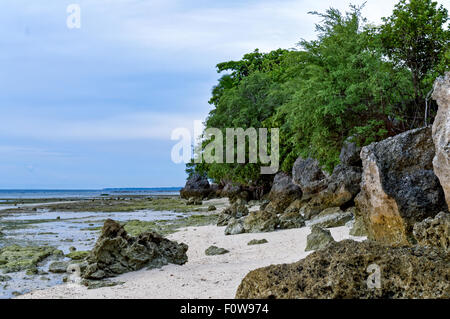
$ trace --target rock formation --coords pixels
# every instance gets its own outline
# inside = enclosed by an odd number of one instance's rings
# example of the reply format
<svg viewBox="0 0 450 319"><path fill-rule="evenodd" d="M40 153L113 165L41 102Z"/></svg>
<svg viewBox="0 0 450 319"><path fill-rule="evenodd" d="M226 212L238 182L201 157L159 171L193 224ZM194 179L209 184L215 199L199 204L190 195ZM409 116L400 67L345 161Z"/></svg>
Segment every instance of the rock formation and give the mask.
<svg viewBox="0 0 450 319"><path fill-rule="evenodd" d="M447 204L450 208L450 72L447 72L444 76L436 80L434 86L434 91L432 96L437 102L439 106L437 114L434 121L432 132L435 149L435 155L433 162L434 171L439 179L445 194Z"/></svg>
<svg viewBox="0 0 450 319"><path fill-rule="evenodd" d="M432 217L442 211L447 209L442 188L433 170L434 145L431 136L431 127L412 130L362 148L361 155L363 163L363 173L360 192L355 201L366 226L369 238L389 245L407 245L414 241L412 237L412 231L414 224L428 217Z"/></svg>
<svg viewBox="0 0 450 319"><path fill-rule="evenodd" d="M190 176L185 185L185 187L180 190L180 196L185 199L196 198L200 199L207 198L211 191L209 182L207 178L199 174L196 173Z"/></svg>
<svg viewBox="0 0 450 319"><path fill-rule="evenodd" d="M317 250L322 249L326 247L331 243L335 241L334 240L332 236L330 231L326 229L324 229L318 226L313 226L311 230L311 232L307 237L307 245L305 249L305 251Z"/></svg>
<svg viewBox="0 0 450 319"><path fill-rule="evenodd" d="M428 218L421 222L415 224L413 232L414 236L417 240L419 245L428 246L433 246L445 249L446 250L450 250L450 213L442 212L432 218Z"/></svg>
<svg viewBox="0 0 450 319"><path fill-rule="evenodd" d="M275 213L283 213L286 208L293 202L298 199L302 198L302 192L299 186L294 184L291 177L287 174L283 172L278 172L275 176L271 190L268 197L271 202L266 206L264 210Z"/></svg>
<svg viewBox="0 0 450 319"><path fill-rule="evenodd" d="M304 194L313 194L318 192L326 188L327 182L327 174L321 169L318 161L310 158L306 159L299 157L295 162L292 169L292 174L293 180L301 189Z"/></svg>
<svg viewBox="0 0 450 319"><path fill-rule="evenodd" d="M101 234L87 259L88 264L81 276L86 279L100 279L108 277L113 277L126 272L138 270L145 267L152 268L157 268L167 264L172 263L181 265L187 262L187 257L186 253L188 246L183 243L179 244L164 238L156 233L150 232L145 232L136 237L129 236L122 226L115 221L109 219L105 221Z"/></svg>
<svg viewBox="0 0 450 319"><path fill-rule="evenodd" d="M277 298L294 299L300 298L321 299L337 298L354 299L377 298L387 299L418 298L422 299L433 298L450 298L450 255L441 250L421 247L391 247L383 246L375 242L357 242L349 240L329 244L327 248L314 252L304 259L292 264L278 265L257 269L246 275L237 290L236 298L249 299Z"/></svg>

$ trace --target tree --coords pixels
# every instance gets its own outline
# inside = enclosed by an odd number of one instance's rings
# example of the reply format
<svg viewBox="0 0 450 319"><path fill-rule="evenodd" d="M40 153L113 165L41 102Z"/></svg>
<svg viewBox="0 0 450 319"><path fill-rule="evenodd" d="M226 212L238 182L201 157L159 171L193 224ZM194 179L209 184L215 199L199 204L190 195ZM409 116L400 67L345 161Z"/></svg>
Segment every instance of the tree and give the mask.
<svg viewBox="0 0 450 319"><path fill-rule="evenodd" d="M448 12L442 5L438 7L436 2L429 0L401 0L396 6L391 16L383 19L384 24L379 29L381 39L385 54L393 61L398 64L407 67L411 72L415 98L413 114L423 109L426 96L430 89L435 78L449 68L449 60L444 53L449 49L450 33L450 28L446 25L448 21Z"/></svg>

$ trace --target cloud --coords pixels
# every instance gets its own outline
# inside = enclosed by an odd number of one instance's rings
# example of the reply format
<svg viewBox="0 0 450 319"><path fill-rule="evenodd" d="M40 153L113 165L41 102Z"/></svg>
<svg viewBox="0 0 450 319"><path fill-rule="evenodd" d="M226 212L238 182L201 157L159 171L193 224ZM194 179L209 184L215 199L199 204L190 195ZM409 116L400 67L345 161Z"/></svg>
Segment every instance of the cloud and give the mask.
<svg viewBox="0 0 450 319"><path fill-rule="evenodd" d="M0 128L0 134L18 138L26 138L34 140L41 140L58 141L62 140L73 141L107 141L140 140L144 139L151 140L170 140L171 133L175 128L182 127L193 130L193 120L202 120L202 117L190 117L177 114L146 112L142 112L105 117L89 120L74 120L59 118L38 117L28 118L16 118L7 116L2 119L3 124ZM23 149L17 148L16 151L30 152L34 149ZM8 147L0 147L0 152L9 151Z"/></svg>

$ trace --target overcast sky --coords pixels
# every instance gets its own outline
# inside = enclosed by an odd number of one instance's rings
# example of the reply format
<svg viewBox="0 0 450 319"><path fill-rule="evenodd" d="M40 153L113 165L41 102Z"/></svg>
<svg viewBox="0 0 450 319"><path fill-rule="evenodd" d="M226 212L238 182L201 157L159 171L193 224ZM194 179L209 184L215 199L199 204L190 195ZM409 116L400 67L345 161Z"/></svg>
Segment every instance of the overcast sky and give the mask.
<svg viewBox="0 0 450 319"><path fill-rule="evenodd" d="M314 25L319 19L306 13L309 11L323 11L330 6L345 10L349 3L360 4L364 1L306 0L280 1L226 0L222 1L200 0L195 1L177 0L2 0L0 11L0 188L68 188L139 187L183 186L185 179L184 166L171 163L171 148L176 142L169 140L172 129L179 127L191 127L193 120L204 120L211 107L207 104L211 89L219 77L215 69L216 63L237 59L256 48L265 51L281 48L292 48L301 38L314 39ZM368 0L363 14L372 22L379 23L381 17L390 15L396 0ZM79 3L81 10L81 29L69 29L66 24L68 4Z"/></svg>

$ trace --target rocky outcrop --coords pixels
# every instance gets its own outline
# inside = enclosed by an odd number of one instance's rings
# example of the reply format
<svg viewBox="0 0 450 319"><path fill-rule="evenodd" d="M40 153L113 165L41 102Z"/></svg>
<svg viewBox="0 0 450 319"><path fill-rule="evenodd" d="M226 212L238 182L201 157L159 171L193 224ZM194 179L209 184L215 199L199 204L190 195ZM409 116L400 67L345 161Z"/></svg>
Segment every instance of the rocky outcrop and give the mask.
<svg viewBox="0 0 450 319"><path fill-rule="evenodd" d="M305 250L306 251L317 250L322 249L326 247L331 243L335 241L334 240L332 236L330 231L326 229L324 229L318 226L313 226L311 230L311 232L307 237L307 244Z"/></svg>
<svg viewBox="0 0 450 319"><path fill-rule="evenodd" d="M279 217L279 228L282 229L289 229L300 228L305 226L305 222L304 218L299 211L291 211L283 213Z"/></svg>
<svg viewBox="0 0 450 319"><path fill-rule="evenodd" d="M446 250L450 250L450 213L442 212L432 218L428 218L421 222L415 224L413 232L414 236L417 240L419 245L428 246L432 246L441 248Z"/></svg>
<svg viewBox="0 0 450 319"><path fill-rule="evenodd" d="M324 210L322 212L306 223L307 226L318 226L326 228L330 228L344 226L348 222L354 218L352 209L344 212L338 207L332 207Z"/></svg>
<svg viewBox="0 0 450 319"><path fill-rule="evenodd" d="M292 176L294 183L298 185L301 189L304 194L312 194L317 193L322 190L326 188L327 182L327 174L321 169L318 161L310 158L306 159L299 157L295 162L292 169Z"/></svg>
<svg viewBox="0 0 450 319"><path fill-rule="evenodd" d="M445 194L447 204L450 208L450 72L447 72L444 76L437 79L434 85L434 91L432 96L437 102L439 107L434 122L432 132L435 149L435 155L433 162L434 171L439 179Z"/></svg>
<svg viewBox="0 0 450 319"><path fill-rule="evenodd" d="M432 217L442 211L447 209L442 188L433 170L434 145L431 136L431 127L406 132L363 148L361 152L361 156L363 163L363 173L360 192L355 201L366 226L369 238L389 245L407 245L414 241L412 237L412 231L414 224L428 217Z"/></svg>
<svg viewBox="0 0 450 319"><path fill-rule="evenodd" d="M326 248L315 252L297 263L271 266L254 270L247 274L237 289L236 298L249 299L277 298L294 299L300 298L319 299L341 298L350 299L357 299L376 298L389 299L418 298L422 299L433 298L450 298L450 255L440 250L421 247L387 247L374 242L358 242L346 240L336 243L332 243Z"/></svg>
<svg viewBox="0 0 450 319"><path fill-rule="evenodd" d="M225 235L233 235L245 233L244 225L243 223L243 219L239 219L231 218L229 221L227 226L224 231Z"/></svg>
<svg viewBox="0 0 450 319"><path fill-rule="evenodd" d="M341 164L337 165L330 176L320 168L318 161L310 159L305 160L300 157L296 161L293 167L293 179L295 183L299 185L304 194L301 205L299 210L306 220L313 218L324 210L333 207L339 207L344 210L354 205L354 199L360 190L360 185L362 170L360 157L358 153L359 149L354 142L347 140L344 144L340 156Z"/></svg>
<svg viewBox="0 0 450 319"><path fill-rule="evenodd" d="M180 190L180 196L185 199L194 198L202 199L208 197L211 191L210 185L208 180L206 177L196 173L195 173L191 176L190 176L185 185L185 187Z"/></svg>
<svg viewBox="0 0 450 319"><path fill-rule="evenodd" d="M266 211L254 211L256 212L251 212L248 216L243 219L243 226L246 233L270 232L275 231L279 223L279 219L277 214Z"/></svg>
<svg viewBox="0 0 450 319"><path fill-rule="evenodd" d="M345 141L341 150L340 157L339 155L341 165L350 166L355 166L359 167L362 165L360 155L361 148L357 146L355 142L352 142L351 138L350 138Z"/></svg>
<svg viewBox="0 0 450 319"><path fill-rule="evenodd" d="M360 237L366 237L368 234L366 229L365 224L362 218L355 217L355 218L351 226L349 233L351 236Z"/></svg>
<svg viewBox="0 0 450 319"><path fill-rule="evenodd" d="M142 233L136 237L129 236L122 226L114 220L109 219L105 221L101 234L87 259L88 264L81 276L86 279L100 279L108 277L113 277L126 272L138 270L145 267L152 268L157 268L170 263L182 265L187 262L187 257L186 253L188 246L183 243L179 244L164 238L158 234L151 232L146 232Z"/></svg>
<svg viewBox="0 0 450 319"><path fill-rule="evenodd" d="M217 225L220 226L226 226L232 218L238 219L248 215L249 214L249 210L248 209L244 203L240 201L237 201L234 203L229 207L222 211L222 212L218 217L218 221Z"/></svg>
<svg viewBox="0 0 450 319"><path fill-rule="evenodd" d="M275 213L283 213L286 208L293 202L298 199L302 198L302 192L299 186L294 184L291 177L287 174L283 172L278 172L275 176L271 190L268 197L271 202L266 206L264 210Z"/></svg>

